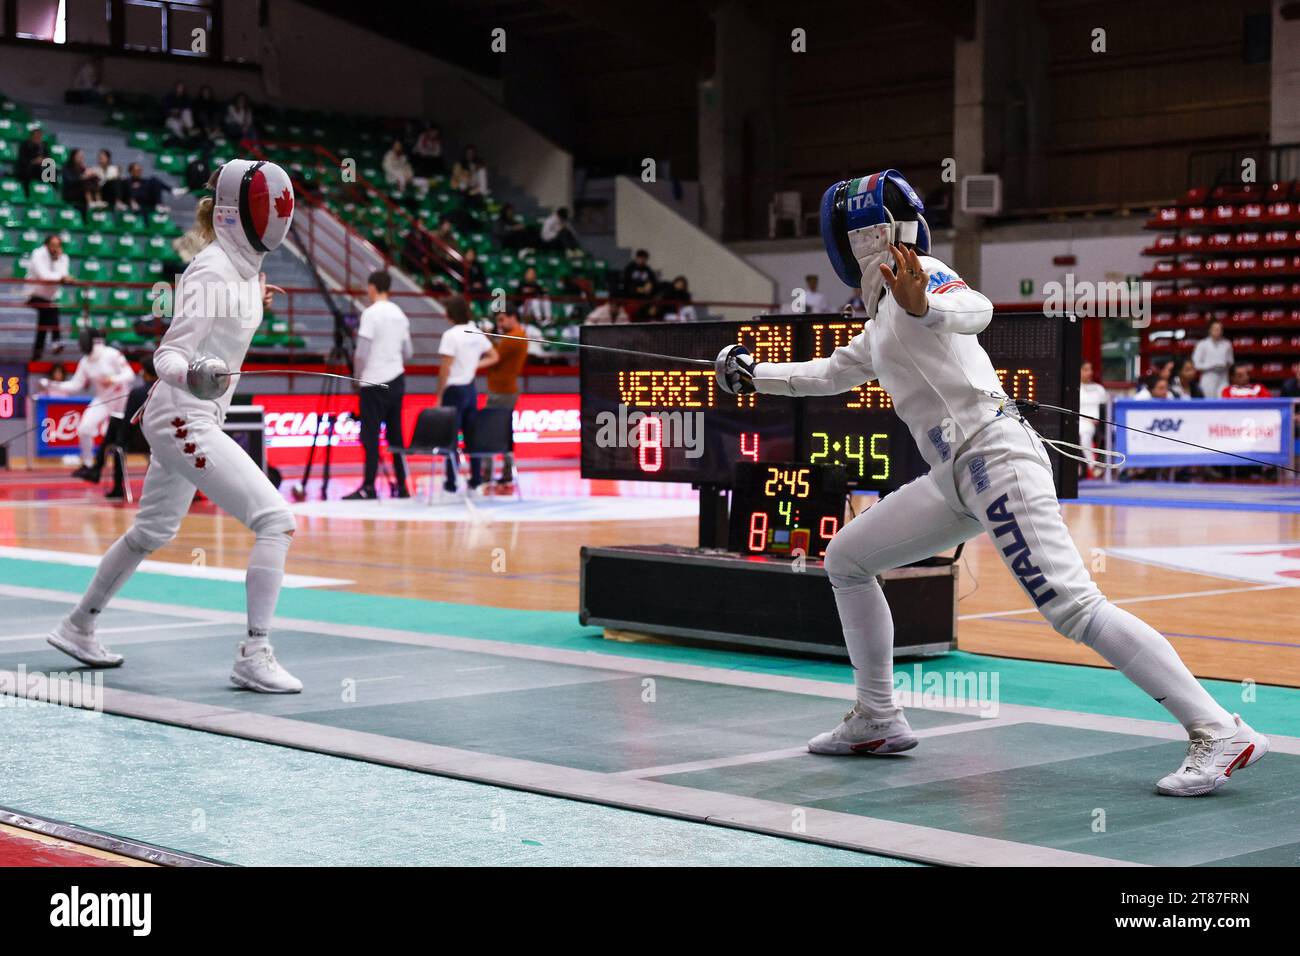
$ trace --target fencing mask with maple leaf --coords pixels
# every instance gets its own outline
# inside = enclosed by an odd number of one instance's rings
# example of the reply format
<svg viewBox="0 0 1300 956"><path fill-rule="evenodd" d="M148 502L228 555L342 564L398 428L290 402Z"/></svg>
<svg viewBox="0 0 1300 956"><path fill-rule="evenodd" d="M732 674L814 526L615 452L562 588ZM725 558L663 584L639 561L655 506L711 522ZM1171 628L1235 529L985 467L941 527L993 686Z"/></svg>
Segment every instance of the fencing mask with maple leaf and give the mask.
<svg viewBox="0 0 1300 956"><path fill-rule="evenodd" d="M294 190L288 174L279 166L271 162L247 160L230 160L215 173L213 223L217 242L232 260L243 278L251 278L259 272L265 254L279 246L288 233L294 210Z"/></svg>

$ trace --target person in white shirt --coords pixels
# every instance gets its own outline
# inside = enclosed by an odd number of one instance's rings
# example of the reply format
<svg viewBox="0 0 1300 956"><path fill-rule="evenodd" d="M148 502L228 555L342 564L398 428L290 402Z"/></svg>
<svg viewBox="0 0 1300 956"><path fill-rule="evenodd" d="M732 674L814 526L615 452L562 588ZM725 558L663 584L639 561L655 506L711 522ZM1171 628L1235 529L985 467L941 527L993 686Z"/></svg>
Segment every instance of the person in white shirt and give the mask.
<svg viewBox="0 0 1300 956"><path fill-rule="evenodd" d="M1158 780L1157 793L1188 797L1214 793L1235 770L1251 765L1267 752L1269 741L1216 702L1185 666L1166 638L1139 618L1107 600L1092 579L1063 519L1044 443L1011 402L977 337L993 320L993 305L944 263L928 254L931 239L919 195L896 170L835 183L823 197L823 237L832 266L847 285L860 287L869 318L860 334L825 358L795 363L754 362L742 344L725 347L717 359L718 384L724 391L789 396L834 395L875 380L887 391L931 470L851 519L831 540L824 559L854 672L857 701L837 727L808 741L811 753L835 755L898 753L918 745L893 691L893 616L878 578L879 573L932 557L983 532L1034 606L1058 633L1091 648L1160 704L1189 732L1188 752L1175 771Z"/></svg>
<svg viewBox="0 0 1300 956"><path fill-rule="evenodd" d="M360 438L365 452L365 469L362 486L344 498L351 500L369 500L377 497L375 485L379 464L379 431L383 422L389 447L404 447L402 428L402 411L405 389L405 364L413 355L409 319L398 305L390 300L391 275L381 269L368 276L367 290L371 305L361 314L357 336L354 367L356 378L370 384L359 387L361 426ZM403 455L393 452L394 493L397 498L409 498Z"/></svg>
<svg viewBox="0 0 1300 956"><path fill-rule="evenodd" d="M136 416L150 447L150 461L134 523L106 552L78 606L52 630L48 643L91 667L117 667L124 659L101 644L95 633L96 621L106 605L149 555L172 540L189 510L196 489L254 533L245 581L247 600L247 639L239 643L230 679L238 687L262 693L299 693L303 685L276 660L269 641L269 628L283 580L295 519L285 500L255 460L222 428L236 379L271 296L260 268L266 254L283 243L295 209L292 183L284 169L270 162L233 160L220 167L210 182L215 194L199 201L195 229L206 244L181 276L174 295L173 318L153 358L158 380Z"/></svg>
<svg viewBox="0 0 1300 956"><path fill-rule="evenodd" d="M557 249L566 251L579 248L579 243L569 224L569 213L567 208L560 207L544 220L540 230L540 237L543 247L551 249Z"/></svg>
<svg viewBox="0 0 1300 956"><path fill-rule="evenodd" d="M818 291L819 277L814 274L805 275L804 307L803 312L809 314L817 314L829 312L828 302L825 295Z"/></svg>
<svg viewBox="0 0 1300 956"><path fill-rule="evenodd" d="M438 404L456 409L458 431L471 426L477 409L476 377L479 372L496 363L499 357L491 339L481 333L472 323L468 304L463 296L453 295L444 302L447 317L453 326L442 334L439 346L440 364L437 391ZM451 493L457 492L457 463L454 453L447 458L445 490ZM472 458L470 462L471 475L469 487L472 492L481 485L480 459Z"/></svg>
<svg viewBox="0 0 1300 956"><path fill-rule="evenodd" d="M51 233L42 245L33 250L28 269L27 303L37 311L37 321L32 360L37 361L41 358L48 336L50 343L61 342L60 315L55 302L60 285L76 283L70 275L70 259L64 252L60 236ZM60 352L61 345L54 350Z"/></svg>
<svg viewBox="0 0 1300 956"><path fill-rule="evenodd" d="M387 183L397 191L404 192L414 176L413 169L400 141L394 141L390 149L385 155L382 161L382 167Z"/></svg>
<svg viewBox="0 0 1300 956"><path fill-rule="evenodd" d="M1218 398L1229 382L1229 371L1235 360L1231 343L1224 335L1223 323L1218 320L1212 320L1208 327L1208 337L1197 342L1192 355L1193 364L1201 374L1200 383L1202 393L1208 398Z"/></svg>
<svg viewBox="0 0 1300 956"><path fill-rule="evenodd" d="M1108 401L1108 395L1105 388L1094 380L1094 370L1091 362L1085 360L1080 367L1081 384L1079 401L1081 414L1096 417L1102 417L1102 409ZM1095 442L1097 422L1082 416L1079 420L1079 436L1085 459L1087 460L1086 477L1093 477L1096 465Z"/></svg>
<svg viewBox="0 0 1300 956"><path fill-rule="evenodd" d="M112 416L122 414L131 388L135 380L135 374L125 356L118 350L106 344L103 330L90 328L80 333L79 342L83 354L72 377L59 383L43 377L39 383L46 392L63 395L92 394L93 398L81 414L77 429L81 462L73 477L97 483L99 475L93 472L96 439Z"/></svg>

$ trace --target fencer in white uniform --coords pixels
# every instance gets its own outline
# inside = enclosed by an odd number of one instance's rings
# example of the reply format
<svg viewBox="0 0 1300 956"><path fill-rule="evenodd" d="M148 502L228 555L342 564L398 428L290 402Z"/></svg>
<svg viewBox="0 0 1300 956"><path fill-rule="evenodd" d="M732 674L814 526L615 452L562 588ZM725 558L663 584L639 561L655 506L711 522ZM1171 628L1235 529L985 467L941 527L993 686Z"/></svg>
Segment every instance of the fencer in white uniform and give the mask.
<svg viewBox="0 0 1300 956"><path fill-rule="evenodd" d="M125 356L118 350L106 344L103 330L85 329L78 338L83 354L72 377L61 382L43 378L38 382L44 391L62 395L93 394L93 399L82 412L77 429L81 466L73 475L88 478L94 464L96 438L110 417L123 414L127 398L135 380L135 374Z"/></svg>
<svg viewBox="0 0 1300 956"><path fill-rule="evenodd" d="M238 645L231 681L240 687L266 693L297 693L303 685L278 663L267 638L296 521L283 498L248 454L221 429L235 387L230 371L239 369L261 321L266 294L260 270L264 255L284 241L293 214L293 187L284 170L271 163L237 160L226 163L213 175L214 197L201 202L196 230L208 243L184 271L175 289L173 319L153 359L158 380L140 413L140 424L152 452L135 524L109 548L80 604L51 633L49 643L90 666L109 667L121 664L123 657L102 646L93 632L97 616L143 560L174 537L197 490L245 525L255 534L246 577L247 638Z"/></svg>
<svg viewBox="0 0 1300 956"><path fill-rule="evenodd" d="M825 754L890 754L914 748L918 742L893 694L893 621L877 575L953 548L983 531L1038 610L1060 634L1090 647L1162 705L1187 729L1191 740L1185 762L1157 783L1158 793L1191 797L1215 791L1238 768L1254 763L1267 751L1268 740L1217 704L1193 676L1164 637L1135 616L1107 601L1093 582L1063 520L1044 443L1011 404L977 336L992 321L993 305L940 260L928 255L929 235L920 199L899 173L889 171L832 185L823 200L822 227L829 257L846 284L860 285L869 318L860 334L826 358L800 363L755 363L742 346L730 346L718 356L718 378L724 390L794 396L837 394L875 379L889 394L931 470L883 499L847 524L830 542L825 561L855 674L856 704L837 727L810 740L810 751Z"/></svg>

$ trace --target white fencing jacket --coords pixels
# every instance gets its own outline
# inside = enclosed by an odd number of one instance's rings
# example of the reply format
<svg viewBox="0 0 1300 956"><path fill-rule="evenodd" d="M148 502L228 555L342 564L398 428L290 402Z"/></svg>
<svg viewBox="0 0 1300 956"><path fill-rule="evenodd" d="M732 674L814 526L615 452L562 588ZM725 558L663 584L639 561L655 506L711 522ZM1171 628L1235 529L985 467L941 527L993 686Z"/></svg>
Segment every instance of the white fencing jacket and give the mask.
<svg viewBox="0 0 1300 956"><path fill-rule="evenodd" d="M929 255L919 257L928 279L928 311L921 317L908 314L889 293L882 297L875 318L867 321L863 332L825 358L799 363L757 363L753 382L758 392L787 396L838 394L875 379L889 393L947 501L962 512L951 472L956 458L974 436L994 420L1005 393L991 361L975 337L992 320L993 306L984 295L968 287L950 267Z"/></svg>

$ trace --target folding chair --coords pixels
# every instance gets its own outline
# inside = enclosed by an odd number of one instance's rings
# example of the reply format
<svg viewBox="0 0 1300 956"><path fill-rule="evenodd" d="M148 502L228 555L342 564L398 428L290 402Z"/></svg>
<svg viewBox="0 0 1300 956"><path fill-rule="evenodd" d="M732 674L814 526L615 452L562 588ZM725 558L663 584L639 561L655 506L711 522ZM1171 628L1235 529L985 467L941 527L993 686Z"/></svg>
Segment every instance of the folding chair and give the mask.
<svg viewBox="0 0 1300 956"><path fill-rule="evenodd" d="M454 408L440 406L421 410L417 419L410 444L405 447L396 447L390 439L389 448L391 454L400 454L407 457L427 455L431 457L431 476L426 502L432 505L435 485L442 485L438 467L440 459L450 457L455 462L457 441L456 412Z"/></svg>
<svg viewBox="0 0 1300 956"><path fill-rule="evenodd" d="M466 455L472 459L486 459L486 474L490 476L495 457L512 452L513 427L512 422L513 414L510 408L485 408L477 411L466 433ZM514 483L516 498L521 498L517 474Z"/></svg>

